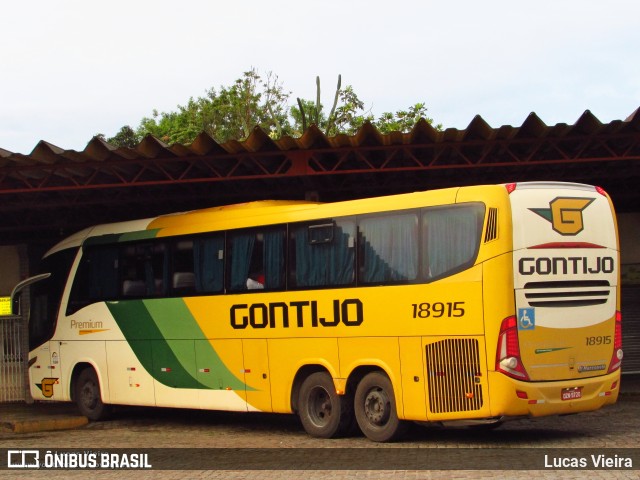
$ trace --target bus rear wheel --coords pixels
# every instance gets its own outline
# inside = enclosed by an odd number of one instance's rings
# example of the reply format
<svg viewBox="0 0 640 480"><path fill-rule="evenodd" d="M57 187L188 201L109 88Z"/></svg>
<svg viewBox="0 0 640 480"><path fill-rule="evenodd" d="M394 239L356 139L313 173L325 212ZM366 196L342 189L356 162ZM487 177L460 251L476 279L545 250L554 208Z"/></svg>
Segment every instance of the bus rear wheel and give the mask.
<svg viewBox="0 0 640 480"><path fill-rule="evenodd" d="M406 423L398 419L393 388L391 382L387 376L380 372L372 372L365 376L358 384L355 395L355 414L358 425L365 436L375 442L387 442L395 440L401 436L406 430Z"/></svg>
<svg viewBox="0 0 640 480"><path fill-rule="evenodd" d="M85 416L90 420L95 421L106 419L109 415L111 410L109 405L104 404L101 397L100 385L94 368L85 368L79 375L75 383L74 399L81 414Z"/></svg>
<svg viewBox="0 0 640 480"><path fill-rule="evenodd" d="M331 376L324 372L317 372L308 376L301 385L298 404L299 416L305 430L310 435L322 438L332 438L344 435L352 424L353 415L350 401L347 396L337 394Z"/></svg>

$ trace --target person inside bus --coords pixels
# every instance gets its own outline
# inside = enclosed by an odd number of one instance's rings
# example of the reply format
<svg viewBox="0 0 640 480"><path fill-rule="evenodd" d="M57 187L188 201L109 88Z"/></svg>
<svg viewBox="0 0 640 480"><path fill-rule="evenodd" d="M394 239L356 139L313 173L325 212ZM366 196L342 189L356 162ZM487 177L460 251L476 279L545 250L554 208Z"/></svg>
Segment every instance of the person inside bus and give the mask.
<svg viewBox="0 0 640 480"><path fill-rule="evenodd" d="M248 290L264 289L265 277L263 273L258 273L254 274L250 274L247 280L246 284Z"/></svg>

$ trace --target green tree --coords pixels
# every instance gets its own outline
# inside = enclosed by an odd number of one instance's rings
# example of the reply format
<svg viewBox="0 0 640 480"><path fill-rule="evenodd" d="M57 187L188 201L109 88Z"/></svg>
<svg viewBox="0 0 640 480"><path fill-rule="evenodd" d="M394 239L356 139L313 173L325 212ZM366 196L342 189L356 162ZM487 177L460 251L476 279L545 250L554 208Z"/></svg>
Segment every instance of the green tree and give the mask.
<svg viewBox="0 0 640 480"><path fill-rule="evenodd" d="M286 91L276 75L270 72L264 78L253 68L246 72L231 85L207 90L204 96L196 98L191 97L185 105L178 105L176 110L160 113L155 109L150 117L144 117L135 131L129 126L122 127L118 133L106 141L118 146L135 146L146 135L150 134L169 144L191 144L199 133L206 132L220 144L232 140L245 140L255 127L259 127L276 140L284 135L299 136L313 123L328 136L340 134L354 135L367 121L384 133L395 131L408 132L421 117L433 125L433 120L426 116L427 109L424 103L417 103L406 110L384 113L376 119L370 111L365 111L365 104L358 96L350 84L342 88L342 79L339 75L329 111L322 106L320 78L316 76L316 96L314 100L296 98L296 105L289 105L290 92Z"/></svg>
<svg viewBox="0 0 640 480"><path fill-rule="evenodd" d="M369 113L364 113L364 104L358 97L350 85L339 91L337 95L339 100L333 121L328 125L327 135L334 135L338 133L345 133L350 135L355 134L360 127L367 121L371 121L372 117Z"/></svg>
<svg viewBox="0 0 640 480"><path fill-rule="evenodd" d="M286 106L288 97L277 77L269 73L264 81L254 68L246 72L229 87L211 88L204 97L190 98L186 105L178 107L178 111L158 113L154 110L152 118L143 118L137 132L141 136L151 134L170 143L190 143L203 130L220 143L232 140L244 140L256 126L279 136L289 131L289 126Z"/></svg>
<svg viewBox="0 0 640 480"><path fill-rule="evenodd" d="M399 110L394 113L389 112L385 112L373 123L381 133L389 133L394 131L409 132L422 117L429 123L433 125L433 119L426 116L427 110L425 103L417 103L406 110ZM442 125L438 124L434 126L437 130L442 130Z"/></svg>
<svg viewBox="0 0 640 480"><path fill-rule="evenodd" d="M307 128L310 123L316 124L326 135L333 136L341 133L353 135L366 123L370 123L384 134L396 131L405 133L410 131L421 118L433 125L433 120L426 116L427 109L425 103L417 103L406 110L399 110L394 113L390 112L385 112L376 120L372 113L364 111L364 102L359 99L352 86L341 87L341 79L339 75L333 106L331 111L327 116L320 101L321 93L319 76L316 80L317 97L315 102L311 100L297 99L297 106L291 108L290 112L294 122L294 133L300 134ZM438 124L434 128L442 130L442 125Z"/></svg>
<svg viewBox="0 0 640 480"><path fill-rule="evenodd" d="M204 98L200 98L196 99L190 98L186 105L179 105L177 111L159 113L154 109L152 118L146 117L142 119L136 133L142 138L149 133L167 143L191 143L200 132L208 130L208 118L211 107Z"/></svg>
<svg viewBox="0 0 640 480"><path fill-rule="evenodd" d="M142 137L139 136L129 125L125 125L120 129L116 135L112 137L106 138L105 135L100 133L95 136L105 141L112 145L119 147L126 147L133 148L140 143Z"/></svg>
<svg viewBox="0 0 640 480"><path fill-rule="evenodd" d="M360 111L364 111L364 103L359 99L352 86L341 87L341 76L339 76L331 110L327 116L321 101L320 77L316 77L316 101L297 98L297 106L291 108L290 112L294 121L293 134L301 134L310 124L314 124L328 136L333 136L340 133L353 134L364 122L373 120L373 116L359 114Z"/></svg>

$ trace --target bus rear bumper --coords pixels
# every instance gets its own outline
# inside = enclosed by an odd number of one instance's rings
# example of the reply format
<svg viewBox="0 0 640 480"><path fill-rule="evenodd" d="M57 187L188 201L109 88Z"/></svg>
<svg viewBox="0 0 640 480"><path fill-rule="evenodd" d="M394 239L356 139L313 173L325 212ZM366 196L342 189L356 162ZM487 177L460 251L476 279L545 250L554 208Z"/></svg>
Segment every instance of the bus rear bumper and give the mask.
<svg viewBox="0 0 640 480"><path fill-rule="evenodd" d="M596 410L606 405L613 404L617 401L620 385L620 370L613 373L596 377L572 380L541 382L525 382L516 380L497 372L489 372L489 379L492 416L533 416L562 415Z"/></svg>

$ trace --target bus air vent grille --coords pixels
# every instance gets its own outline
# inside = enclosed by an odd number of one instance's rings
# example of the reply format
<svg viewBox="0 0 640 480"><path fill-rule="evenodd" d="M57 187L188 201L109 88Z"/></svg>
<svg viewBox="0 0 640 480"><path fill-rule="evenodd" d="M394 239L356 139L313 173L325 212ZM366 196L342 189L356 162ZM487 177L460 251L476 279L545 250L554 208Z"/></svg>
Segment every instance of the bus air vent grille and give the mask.
<svg viewBox="0 0 640 480"><path fill-rule="evenodd" d="M498 234L498 209L494 207L489 209L487 220L487 224L485 234L484 242L486 243L496 239Z"/></svg>
<svg viewBox="0 0 640 480"><path fill-rule="evenodd" d="M429 408L432 413L441 413L479 410L483 403L481 383L478 381L481 377L481 372L478 339L445 339L426 346L426 360L428 380Z"/></svg>
<svg viewBox="0 0 640 480"><path fill-rule="evenodd" d="M524 285L525 297L530 307L548 307L552 308L563 307L578 307L598 305L606 303L609 297L610 291L610 285L608 281L559 281L537 282L529 282Z"/></svg>

